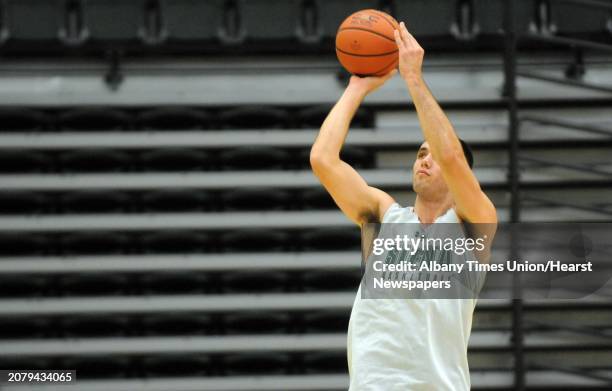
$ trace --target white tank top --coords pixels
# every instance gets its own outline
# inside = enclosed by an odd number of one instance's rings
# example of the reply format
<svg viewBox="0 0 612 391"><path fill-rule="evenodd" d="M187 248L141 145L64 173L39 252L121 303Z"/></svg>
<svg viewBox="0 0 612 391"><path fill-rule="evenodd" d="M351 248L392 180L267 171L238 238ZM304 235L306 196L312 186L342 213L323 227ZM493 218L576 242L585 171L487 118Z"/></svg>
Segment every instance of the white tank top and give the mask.
<svg viewBox="0 0 612 391"><path fill-rule="evenodd" d="M473 311L476 303L474 299L361 299L361 285L353 305L348 328L347 345L347 354L350 379L350 391L367 391L470 390L470 378L467 356L467 351L472 322ZM382 223L419 223L419 219L412 207L403 208L396 203L389 207L383 218ZM452 208L436 219L434 223L456 223L461 222Z"/></svg>

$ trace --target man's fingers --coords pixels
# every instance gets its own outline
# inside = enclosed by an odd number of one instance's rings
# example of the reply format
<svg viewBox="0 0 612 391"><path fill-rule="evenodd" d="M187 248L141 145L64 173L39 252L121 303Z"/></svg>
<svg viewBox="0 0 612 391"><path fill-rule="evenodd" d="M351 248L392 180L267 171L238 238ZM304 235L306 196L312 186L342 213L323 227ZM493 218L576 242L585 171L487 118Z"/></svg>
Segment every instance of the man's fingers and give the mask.
<svg viewBox="0 0 612 391"><path fill-rule="evenodd" d="M400 23L401 36L404 43L407 48L416 49L421 49L420 45L418 43L414 37L407 29L404 22Z"/></svg>
<svg viewBox="0 0 612 391"><path fill-rule="evenodd" d="M401 49L405 48L405 44L404 43L402 40L399 30L394 30L394 33L395 41L398 47L398 49Z"/></svg>
<svg viewBox="0 0 612 391"><path fill-rule="evenodd" d="M411 37L406 27L404 21L400 22L400 33L402 40L407 47L412 46L411 43Z"/></svg>

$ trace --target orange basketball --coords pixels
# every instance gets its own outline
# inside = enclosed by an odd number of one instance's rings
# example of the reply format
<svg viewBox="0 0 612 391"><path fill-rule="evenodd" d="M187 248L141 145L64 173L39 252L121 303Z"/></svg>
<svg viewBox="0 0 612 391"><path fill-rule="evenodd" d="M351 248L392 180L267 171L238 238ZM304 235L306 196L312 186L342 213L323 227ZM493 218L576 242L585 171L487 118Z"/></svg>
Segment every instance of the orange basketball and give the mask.
<svg viewBox="0 0 612 391"><path fill-rule="evenodd" d="M394 30L399 28L398 22L391 16L383 12L371 9L366 9L354 13L344 20L338 30L336 37L336 53L340 62L347 71L358 76L381 76L387 73L398 65L398 48L395 42Z"/></svg>

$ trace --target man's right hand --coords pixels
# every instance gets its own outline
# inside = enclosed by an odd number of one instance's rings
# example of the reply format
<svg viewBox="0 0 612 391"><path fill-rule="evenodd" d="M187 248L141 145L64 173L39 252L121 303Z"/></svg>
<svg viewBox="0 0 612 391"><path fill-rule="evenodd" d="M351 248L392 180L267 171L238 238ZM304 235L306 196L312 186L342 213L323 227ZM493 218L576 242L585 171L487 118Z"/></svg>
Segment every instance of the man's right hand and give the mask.
<svg viewBox="0 0 612 391"><path fill-rule="evenodd" d="M347 89L351 89L365 96L374 91L384 84L385 82L391 78L397 73L397 69L390 70L390 72L383 76L378 77L378 76L359 77L354 75L351 76Z"/></svg>

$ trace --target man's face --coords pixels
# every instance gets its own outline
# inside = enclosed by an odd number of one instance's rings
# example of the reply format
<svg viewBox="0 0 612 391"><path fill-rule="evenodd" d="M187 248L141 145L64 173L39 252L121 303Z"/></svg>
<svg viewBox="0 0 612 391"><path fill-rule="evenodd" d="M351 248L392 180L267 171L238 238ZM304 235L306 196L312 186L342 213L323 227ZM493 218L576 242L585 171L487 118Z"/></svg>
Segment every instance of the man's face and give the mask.
<svg viewBox="0 0 612 391"><path fill-rule="evenodd" d="M425 192L439 196L441 196L448 192L448 188L443 178L440 167L433 159L427 142L424 142L419 148L413 167L413 189L417 194Z"/></svg>

